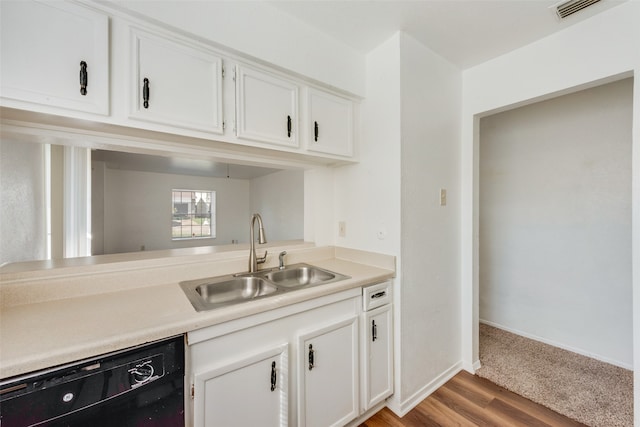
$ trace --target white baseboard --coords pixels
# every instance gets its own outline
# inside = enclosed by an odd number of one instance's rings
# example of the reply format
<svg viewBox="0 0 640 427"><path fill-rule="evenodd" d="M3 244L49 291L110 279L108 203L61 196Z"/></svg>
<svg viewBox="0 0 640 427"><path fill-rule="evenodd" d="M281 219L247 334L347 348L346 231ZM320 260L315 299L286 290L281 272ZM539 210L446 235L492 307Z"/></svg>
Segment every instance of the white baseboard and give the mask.
<svg viewBox="0 0 640 427"><path fill-rule="evenodd" d="M619 361L610 359L602 356L569 346L531 334L496 323L482 319L480 319L479 322L520 336L540 342L569 351L616 366L633 371L633 366Z"/></svg>
<svg viewBox="0 0 640 427"><path fill-rule="evenodd" d="M462 362L462 369L472 374L476 374L474 373L481 367L481 363L480 360L476 360L476 361L472 363L468 362Z"/></svg>
<svg viewBox="0 0 640 427"><path fill-rule="evenodd" d="M457 362L435 379L424 386L403 402L399 402L397 399L392 398L386 403L388 408L401 418L422 401L462 370L463 362Z"/></svg>

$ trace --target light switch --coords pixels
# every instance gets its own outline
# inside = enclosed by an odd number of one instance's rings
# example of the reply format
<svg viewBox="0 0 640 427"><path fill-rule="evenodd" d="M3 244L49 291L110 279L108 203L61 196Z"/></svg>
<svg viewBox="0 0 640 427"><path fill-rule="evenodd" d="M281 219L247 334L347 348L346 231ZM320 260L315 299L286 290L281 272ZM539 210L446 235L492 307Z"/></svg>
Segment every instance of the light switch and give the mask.
<svg viewBox="0 0 640 427"><path fill-rule="evenodd" d="M446 189L440 189L440 206L446 206L447 202L447 194Z"/></svg>

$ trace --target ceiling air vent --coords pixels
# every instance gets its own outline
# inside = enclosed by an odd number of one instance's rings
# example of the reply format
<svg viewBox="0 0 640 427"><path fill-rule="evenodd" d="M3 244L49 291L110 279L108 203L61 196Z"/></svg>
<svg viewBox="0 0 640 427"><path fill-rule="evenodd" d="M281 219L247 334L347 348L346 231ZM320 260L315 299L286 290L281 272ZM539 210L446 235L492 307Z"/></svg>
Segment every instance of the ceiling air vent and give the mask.
<svg viewBox="0 0 640 427"><path fill-rule="evenodd" d="M555 6L556 12L559 18L563 19L600 1L601 0L568 0L570 1L562 2Z"/></svg>

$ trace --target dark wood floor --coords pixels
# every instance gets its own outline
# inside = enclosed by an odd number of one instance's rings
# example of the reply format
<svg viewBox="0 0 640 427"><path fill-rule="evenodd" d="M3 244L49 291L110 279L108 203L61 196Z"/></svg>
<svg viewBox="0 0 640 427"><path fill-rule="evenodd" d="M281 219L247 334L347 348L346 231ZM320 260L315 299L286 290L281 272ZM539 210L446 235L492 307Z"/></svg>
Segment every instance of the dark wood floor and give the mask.
<svg viewBox="0 0 640 427"><path fill-rule="evenodd" d="M486 380L462 371L417 406L401 419L387 408L385 408L363 423L360 427L413 427L434 426L450 427L454 426L469 427L481 426L536 427L550 426L554 427L585 426L520 396L504 389Z"/></svg>

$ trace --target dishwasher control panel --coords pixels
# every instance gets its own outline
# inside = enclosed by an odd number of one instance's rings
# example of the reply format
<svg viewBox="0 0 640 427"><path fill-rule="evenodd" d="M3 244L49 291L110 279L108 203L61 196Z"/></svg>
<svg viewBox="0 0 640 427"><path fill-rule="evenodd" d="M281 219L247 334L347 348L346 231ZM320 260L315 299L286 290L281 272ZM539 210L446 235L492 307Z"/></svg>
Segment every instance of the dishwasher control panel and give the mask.
<svg viewBox="0 0 640 427"><path fill-rule="evenodd" d="M164 424L164 408L171 412L169 416L171 420L183 418L184 338L180 336L174 338L136 347L33 373L0 382L0 426L5 427L27 427L53 424L67 427L104 426L135 427L141 425L175 425L170 422ZM139 420L157 419L159 423L143 424Z"/></svg>

